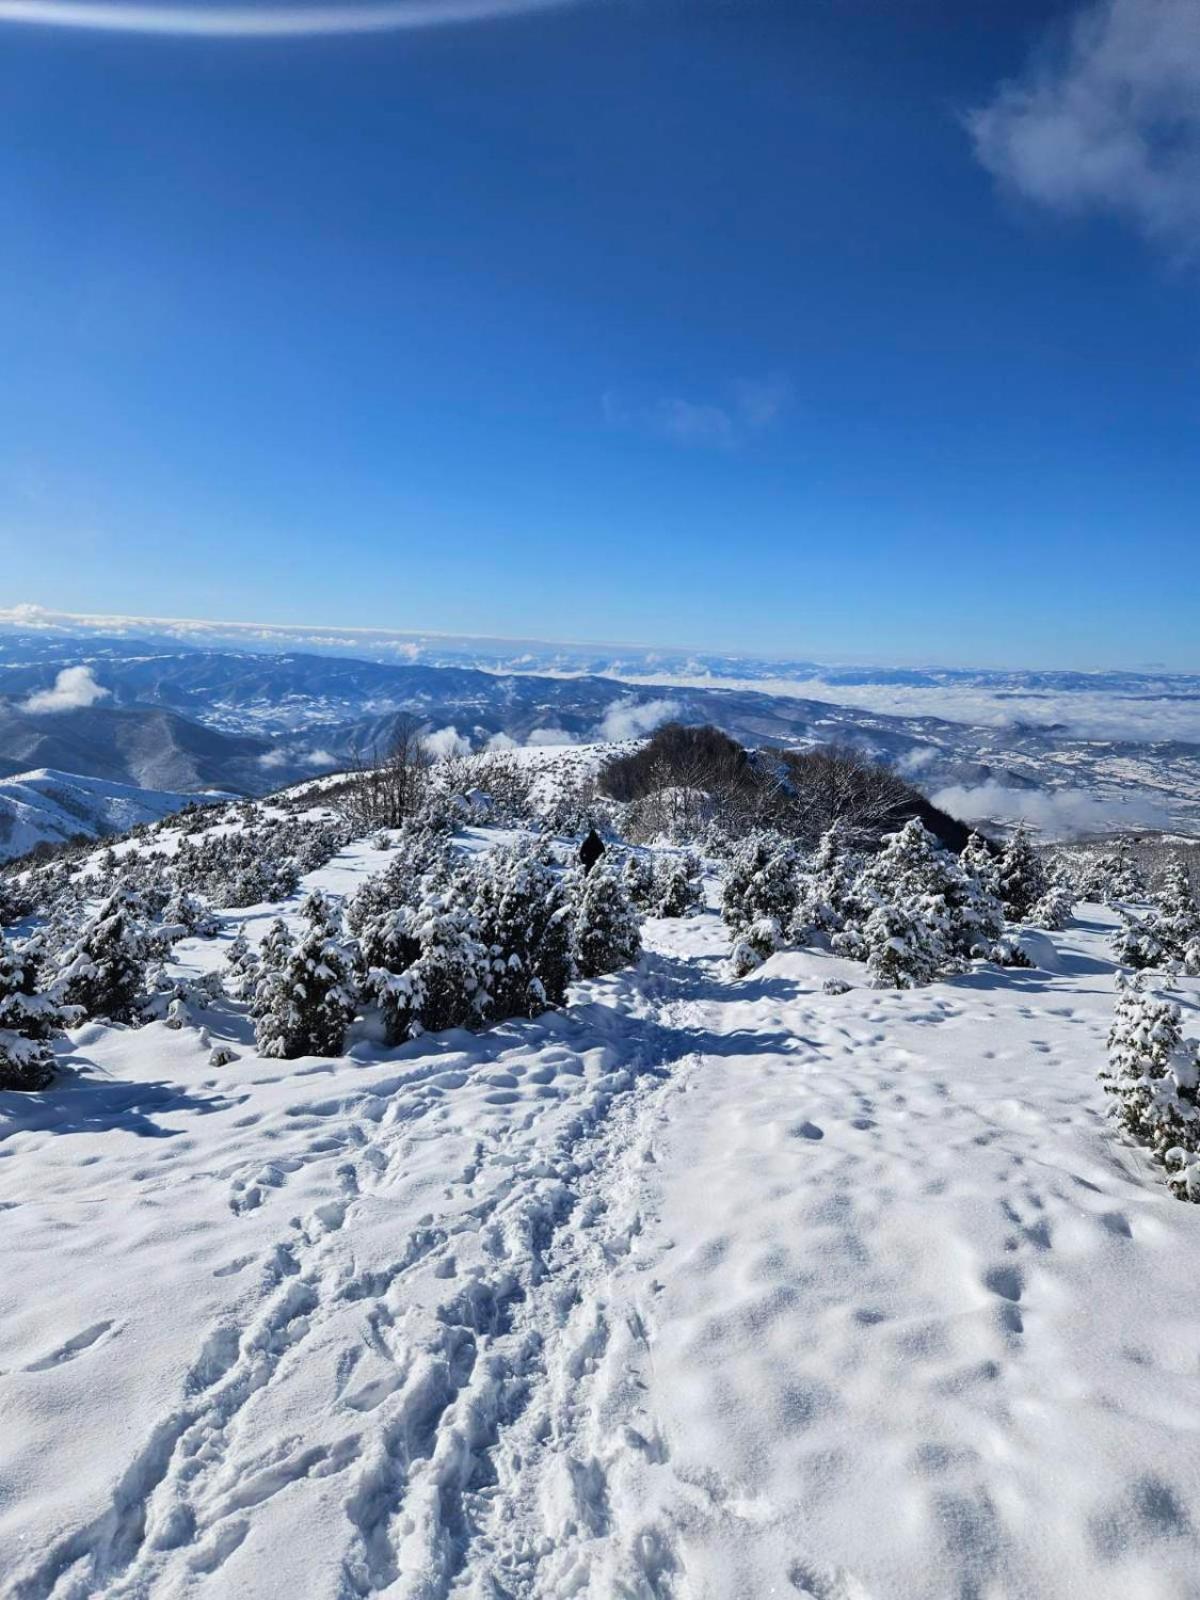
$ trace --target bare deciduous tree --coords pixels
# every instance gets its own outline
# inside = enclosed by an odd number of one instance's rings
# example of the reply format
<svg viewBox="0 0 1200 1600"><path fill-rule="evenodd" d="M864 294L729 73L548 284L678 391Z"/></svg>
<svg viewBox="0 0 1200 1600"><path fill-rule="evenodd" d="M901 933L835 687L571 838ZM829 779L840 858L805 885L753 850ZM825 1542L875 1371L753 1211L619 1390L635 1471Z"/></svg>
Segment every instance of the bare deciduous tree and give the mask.
<svg viewBox="0 0 1200 1600"><path fill-rule="evenodd" d="M398 827L418 809L428 791L432 760L418 720L405 717L396 723L386 749L356 752L347 779L337 792L336 804L352 827L364 833L373 829Z"/></svg>

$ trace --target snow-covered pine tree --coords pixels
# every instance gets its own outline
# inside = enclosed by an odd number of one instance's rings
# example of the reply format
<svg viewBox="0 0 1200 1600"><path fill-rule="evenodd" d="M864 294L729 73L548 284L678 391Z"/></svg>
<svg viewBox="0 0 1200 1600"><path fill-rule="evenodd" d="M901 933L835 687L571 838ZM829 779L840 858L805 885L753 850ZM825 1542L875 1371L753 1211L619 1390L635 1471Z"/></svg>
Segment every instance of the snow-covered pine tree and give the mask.
<svg viewBox="0 0 1200 1600"><path fill-rule="evenodd" d="M33 909L33 897L25 887L12 877L0 876L0 928L8 927L26 917Z"/></svg>
<svg viewBox="0 0 1200 1600"><path fill-rule="evenodd" d="M1096 887L1093 893L1099 894L1105 902L1140 900L1145 897L1147 890L1144 874L1134 858L1131 846L1127 839L1119 839L1114 850L1100 857L1096 863L1094 875Z"/></svg>
<svg viewBox="0 0 1200 1600"><path fill-rule="evenodd" d="M11 945L0 932L0 1089L32 1092L46 1087L53 1078L53 1054L49 1043L75 1020L75 1014L63 1006L54 990L42 991L37 940Z"/></svg>
<svg viewBox="0 0 1200 1600"><path fill-rule="evenodd" d="M1073 915L1076 899L1073 889L1065 882L1051 881L1046 891L1031 909L1026 920L1034 926L1050 931L1061 931L1067 927Z"/></svg>
<svg viewBox="0 0 1200 1600"><path fill-rule="evenodd" d="M418 908L414 928L420 952L415 962L396 980L390 999L389 1030L396 1038L424 1031L435 1032L454 1027L476 1027L488 1017L489 1005L487 953L479 939L476 921L467 903L468 885L452 883L446 894L431 893ZM389 1004L381 995L381 1003L387 1017Z"/></svg>
<svg viewBox="0 0 1200 1600"><path fill-rule="evenodd" d="M649 854L631 849L625 856L622 868L622 880L629 898L638 909L647 914L653 912L658 897L656 863Z"/></svg>
<svg viewBox="0 0 1200 1600"><path fill-rule="evenodd" d="M79 939L65 951L56 982L65 1003L79 1008L86 1018L125 1023L137 1020L146 984L146 965L153 952L153 944L145 925L143 908L134 891L118 887L87 922Z"/></svg>
<svg viewBox="0 0 1200 1600"><path fill-rule="evenodd" d="M1038 854L1031 843L1023 822L1017 828L1002 854L999 871L999 895L1007 915L1014 922L1024 922L1034 906L1041 900L1048 887L1045 870Z"/></svg>
<svg viewBox="0 0 1200 1600"><path fill-rule="evenodd" d="M897 901L878 905L868 916L862 929L868 974L873 988L911 988L932 982L946 960L945 944L938 923L919 899L915 902Z"/></svg>
<svg viewBox="0 0 1200 1600"><path fill-rule="evenodd" d="M1127 1133L1148 1146L1168 1170L1168 1184L1179 1198L1200 1200L1200 1079L1196 1040L1183 1038L1180 1008L1174 1001L1145 989L1140 978L1122 980L1108 1043L1108 1066L1099 1073L1104 1087L1113 1098L1113 1114Z"/></svg>
<svg viewBox="0 0 1200 1600"><path fill-rule="evenodd" d="M653 889L650 904L652 914L664 918L683 918L691 915L702 905L701 864L699 859L691 850L678 853L661 854L655 863L653 874Z"/></svg>
<svg viewBox="0 0 1200 1600"><path fill-rule="evenodd" d="M638 960L641 950L640 924L637 912L624 888L617 870L602 857L585 877L576 876L574 903L574 955L579 976L593 978L632 964Z"/></svg>
<svg viewBox="0 0 1200 1600"><path fill-rule="evenodd" d="M277 991L282 983L294 948L294 941L288 928L281 918L276 918L271 924L259 945L251 1013L256 1018L263 1017L278 1004Z"/></svg>
<svg viewBox="0 0 1200 1600"><path fill-rule="evenodd" d="M1194 899L1189 868L1184 859L1176 858L1170 861L1164 873L1162 882L1154 897L1155 908L1154 919L1157 935L1174 958L1184 959L1188 950L1200 940L1200 911Z"/></svg>
<svg viewBox="0 0 1200 1600"><path fill-rule="evenodd" d="M227 951L225 960L229 991L234 999L245 1001L253 998L258 979L260 962L258 952L250 945L243 928L239 928Z"/></svg>
<svg viewBox="0 0 1200 1600"><path fill-rule="evenodd" d="M1171 960L1171 953L1160 935L1154 914L1141 919L1125 910L1122 925L1113 936L1113 951L1116 961L1121 965L1136 970L1146 970L1165 966Z"/></svg>
<svg viewBox="0 0 1200 1600"><path fill-rule="evenodd" d="M814 931L836 934L842 931L854 910L853 888L863 864L861 858L851 847L847 831L841 823L835 822L821 837L813 854L799 876L797 903L789 936L798 944Z"/></svg>
<svg viewBox="0 0 1200 1600"><path fill-rule="evenodd" d="M171 942L181 937L194 937L211 938L216 936L219 928L218 922L211 910L192 894L177 885L162 908L160 915L162 931Z"/></svg>
<svg viewBox="0 0 1200 1600"><path fill-rule="evenodd" d="M977 831L973 831L959 855L960 864L966 873L995 897L999 898L1000 856Z"/></svg>
<svg viewBox="0 0 1200 1600"><path fill-rule="evenodd" d="M722 889L722 916L729 927L737 934L764 918L773 919L781 929L790 926L795 913L799 891L798 876L799 857L793 841L776 832L760 831L751 834L736 844L727 863Z"/></svg>
<svg viewBox="0 0 1200 1600"><path fill-rule="evenodd" d="M512 1016L532 1017L564 1003L573 972L571 910L563 877L540 859L536 848L495 849L479 862L475 871L476 891L472 908L479 939L487 953L489 1015L496 1020Z"/></svg>
<svg viewBox="0 0 1200 1600"><path fill-rule="evenodd" d="M271 989L270 1004L256 1024L256 1040L260 1056L291 1060L306 1055L341 1055L347 1027L356 1013L357 991L352 957L341 937L341 912L336 903L317 892L306 899L301 911L308 924Z"/></svg>
<svg viewBox="0 0 1200 1600"><path fill-rule="evenodd" d="M886 837L881 850L867 864L854 886L852 899L860 908L853 923L834 943L840 954L859 954L871 962L877 983L883 984L885 973L905 968L909 983L929 981L930 976L958 965L972 955L985 953L1003 925L999 907L987 890L964 871L957 857L943 848L917 817L911 819L898 832Z"/></svg>

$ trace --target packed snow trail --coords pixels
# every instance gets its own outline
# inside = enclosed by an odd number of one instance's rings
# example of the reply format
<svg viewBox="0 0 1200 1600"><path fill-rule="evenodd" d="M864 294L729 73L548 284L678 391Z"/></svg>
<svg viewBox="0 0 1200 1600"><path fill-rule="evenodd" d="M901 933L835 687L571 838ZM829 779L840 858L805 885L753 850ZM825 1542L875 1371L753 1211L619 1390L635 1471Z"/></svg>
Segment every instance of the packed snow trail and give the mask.
<svg viewBox="0 0 1200 1600"><path fill-rule="evenodd" d="M16 1106L0 1156L6 1274L0 1289L0 1583L13 1600L155 1596L457 1597L886 1600L1031 1596L1177 1600L1200 1592L1200 1387L1195 1338L1200 1209L1174 1202L1142 1156L1113 1140L1095 1078L1113 1002L1102 915L1056 938L1055 971L977 974L907 994L862 989L862 969L813 952L780 956L739 984L721 975L727 939L712 913L651 927L641 968L576 990L566 1013L382 1051L365 1040L337 1062L241 1059L213 1074L191 1031L87 1029L76 1035L78 1082ZM323 872L332 889L367 867L350 852ZM856 985L840 997L820 992L830 974Z"/></svg>

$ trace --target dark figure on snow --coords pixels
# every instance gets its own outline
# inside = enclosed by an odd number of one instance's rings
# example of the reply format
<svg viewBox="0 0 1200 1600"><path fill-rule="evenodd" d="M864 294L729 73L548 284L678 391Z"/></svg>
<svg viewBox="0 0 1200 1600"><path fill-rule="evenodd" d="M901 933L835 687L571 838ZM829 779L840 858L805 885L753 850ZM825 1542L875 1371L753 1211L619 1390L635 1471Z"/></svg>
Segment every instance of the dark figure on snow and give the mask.
<svg viewBox="0 0 1200 1600"><path fill-rule="evenodd" d="M582 842L578 853L585 875L589 874L595 864L605 852L605 845L593 827Z"/></svg>

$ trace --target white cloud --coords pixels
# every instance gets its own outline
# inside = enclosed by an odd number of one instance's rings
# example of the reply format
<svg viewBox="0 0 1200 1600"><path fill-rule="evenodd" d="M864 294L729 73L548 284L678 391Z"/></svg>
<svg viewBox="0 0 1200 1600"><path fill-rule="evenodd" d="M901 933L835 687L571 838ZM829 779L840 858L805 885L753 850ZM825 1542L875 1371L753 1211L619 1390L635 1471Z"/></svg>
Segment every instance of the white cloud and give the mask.
<svg viewBox="0 0 1200 1600"><path fill-rule="evenodd" d="M493 752L504 752L518 748L517 741L503 731L499 731L490 736L486 743L486 750Z"/></svg>
<svg viewBox="0 0 1200 1600"><path fill-rule="evenodd" d="M58 673L53 688L32 693L23 703L23 710L36 713L55 713L88 707L109 696L111 691L96 683L91 666L82 665L63 669Z"/></svg>
<svg viewBox="0 0 1200 1600"><path fill-rule="evenodd" d="M896 761L895 765L898 772L906 776L912 776L926 768L936 759L938 752L932 747L916 747L905 753Z"/></svg>
<svg viewBox="0 0 1200 1600"><path fill-rule="evenodd" d="M459 734L454 726L448 726L424 736L424 743L430 754L436 759L443 759L467 755L471 752L470 741Z"/></svg>
<svg viewBox="0 0 1200 1600"><path fill-rule="evenodd" d="M1135 794L1124 800L1103 798L1082 789L1029 790L1005 785L993 780L977 786L952 785L930 796L934 804L965 822L1003 821L1011 824L1023 820L1049 838L1060 839L1131 828L1168 826L1169 818L1165 808L1149 795Z"/></svg>
<svg viewBox="0 0 1200 1600"><path fill-rule="evenodd" d="M266 752L257 758L257 764L265 770L270 771L279 769L289 764L290 758L286 751L277 748Z"/></svg>
<svg viewBox="0 0 1200 1600"><path fill-rule="evenodd" d="M367 3L338 5L280 6L110 3L106 0L0 0L0 22L64 28L187 37L238 38L279 38L403 31L502 18L578 4L581 0L375 0Z"/></svg>
<svg viewBox="0 0 1200 1600"><path fill-rule="evenodd" d="M573 745L576 741L574 735L560 727L548 726L532 730L527 737L526 745L530 747L559 746Z"/></svg>
<svg viewBox="0 0 1200 1600"><path fill-rule="evenodd" d="M303 758L303 765L314 768L329 768L337 765L337 760L332 753L322 748L317 748Z"/></svg>
<svg viewBox="0 0 1200 1600"><path fill-rule="evenodd" d="M649 732L679 714L680 706L678 701L670 699L657 699L643 704L630 699L611 705L598 728L598 736L603 740L613 742L638 737Z"/></svg>
<svg viewBox="0 0 1200 1600"><path fill-rule="evenodd" d="M1065 214L1106 212L1134 223L1143 233L1177 251L1192 253L1200 244L1200 7L1195 0L1104 0L1076 15L1059 47L1043 50L1021 78L1001 85L991 103L972 112L967 119L979 160L1005 187L1031 201Z"/></svg>
<svg viewBox="0 0 1200 1600"><path fill-rule="evenodd" d="M723 449L732 448L749 435L767 429L778 419L791 400L791 386L785 378L775 376L762 379L740 380L732 385L730 401L700 400L679 396L663 396L647 404L631 405L611 390L602 397L603 414L610 426L636 429L684 446Z"/></svg>

